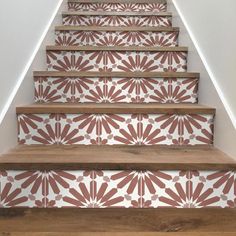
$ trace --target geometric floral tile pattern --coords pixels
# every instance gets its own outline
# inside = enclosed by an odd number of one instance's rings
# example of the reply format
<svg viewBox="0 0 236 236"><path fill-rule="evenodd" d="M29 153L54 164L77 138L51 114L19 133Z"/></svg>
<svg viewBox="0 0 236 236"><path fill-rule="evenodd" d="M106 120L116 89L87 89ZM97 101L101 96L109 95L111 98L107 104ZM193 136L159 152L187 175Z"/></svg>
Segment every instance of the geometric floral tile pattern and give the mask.
<svg viewBox="0 0 236 236"><path fill-rule="evenodd" d="M147 171L145 172L141 172L142 178L142 204L143 208L156 208L160 207L183 208L187 208L190 206L188 200L189 200L187 196L188 192L188 177L187 172L177 171L157 171L155 172Z"/></svg>
<svg viewBox="0 0 236 236"><path fill-rule="evenodd" d="M171 47L178 46L178 31L168 32L144 32L146 31L139 32L123 31L119 32L99 31L56 31L56 45L63 46L151 46L162 47L160 46Z"/></svg>
<svg viewBox="0 0 236 236"><path fill-rule="evenodd" d="M174 51L160 52L152 52L122 51L47 51L47 63L49 71L80 71L103 72L109 72L113 71L122 72L186 72L187 66L187 52L183 51L179 52Z"/></svg>
<svg viewBox="0 0 236 236"><path fill-rule="evenodd" d="M20 114L18 117L18 135L19 143L28 145L35 144L59 144L68 145L72 144L97 145L148 145L200 145L204 144L209 145L213 143L213 115L208 114L204 115L194 114L190 115L162 114L34 114Z"/></svg>
<svg viewBox="0 0 236 236"><path fill-rule="evenodd" d="M35 91L35 102L57 102L64 103L68 102L73 103L92 103L90 102L99 103L197 103L198 79L186 78L104 78L100 77L92 78L84 78L80 77L76 78L62 77L55 78L45 77L34 77Z"/></svg>
<svg viewBox="0 0 236 236"><path fill-rule="evenodd" d="M118 26L122 27L127 26L133 27L131 26L145 27L143 26L152 27L161 27L159 26L167 27L172 25L171 17L167 16L86 16L71 15L67 16L63 16L63 25L78 26L108 26L113 27Z"/></svg>
<svg viewBox="0 0 236 236"><path fill-rule="evenodd" d="M205 206L212 207L236 207L236 176L235 172L231 171L225 172L221 171L215 172L217 171L191 171L190 176L191 180L189 184L189 198L191 203L191 207L198 208L207 207Z"/></svg>
<svg viewBox="0 0 236 236"><path fill-rule="evenodd" d="M58 208L63 207L86 208L111 208L115 207L124 208L158 208L162 207L173 208L201 208L212 207L225 208L227 207L234 208L236 199L236 173L231 171L182 171L178 170L168 171L118 171L85 171L81 170L75 171L46 171L42 172L36 171L32 172L26 171L13 171L9 170L0 173L1 180L0 201L0 207L8 208L11 207L31 207Z"/></svg>
<svg viewBox="0 0 236 236"><path fill-rule="evenodd" d="M51 114L35 115L31 114L29 115L25 115L23 114L18 116L18 133L19 143L22 144L35 144L39 143L44 144L54 144L58 142L59 136L58 138L59 124L59 119L58 115Z"/></svg>
<svg viewBox="0 0 236 236"><path fill-rule="evenodd" d="M159 3L68 3L68 7L70 11L106 11L125 12L123 11L130 12L144 12L142 11L149 12L165 12L167 9L167 4Z"/></svg>
<svg viewBox="0 0 236 236"><path fill-rule="evenodd" d="M82 208L89 208L93 207L93 191L94 181L92 177L93 171L51 171L46 173L46 192L45 196L46 200L46 207L73 207L71 206Z"/></svg>
<svg viewBox="0 0 236 236"><path fill-rule="evenodd" d="M0 171L0 187L1 185L0 194L0 207L4 208L15 207L44 207L45 203L44 201L45 189L45 173L40 171Z"/></svg>

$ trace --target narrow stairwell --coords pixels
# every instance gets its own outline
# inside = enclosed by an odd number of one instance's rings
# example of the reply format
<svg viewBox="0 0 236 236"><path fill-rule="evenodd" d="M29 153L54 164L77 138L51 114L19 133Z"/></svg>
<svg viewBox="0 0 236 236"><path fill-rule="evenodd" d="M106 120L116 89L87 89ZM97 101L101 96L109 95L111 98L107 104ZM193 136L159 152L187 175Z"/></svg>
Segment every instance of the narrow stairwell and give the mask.
<svg viewBox="0 0 236 236"><path fill-rule="evenodd" d="M174 236L236 235L236 161L214 147L214 120L216 109L198 104L198 86L200 79L200 73L187 71L188 48L178 44L179 28L172 26L172 14L167 11L167 4L165 0L93 0L68 0L68 12L62 12L62 26L55 27L55 45L46 47L47 71L34 71L35 104L16 107L19 145L0 157L0 235L111 235L145 235L165 236L170 234Z"/></svg>

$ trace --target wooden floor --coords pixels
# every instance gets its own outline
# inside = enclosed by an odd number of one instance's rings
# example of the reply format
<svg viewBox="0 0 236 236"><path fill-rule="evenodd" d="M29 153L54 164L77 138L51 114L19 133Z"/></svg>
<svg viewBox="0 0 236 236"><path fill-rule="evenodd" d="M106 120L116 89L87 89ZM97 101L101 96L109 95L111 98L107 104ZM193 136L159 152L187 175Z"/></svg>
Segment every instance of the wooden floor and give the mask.
<svg viewBox="0 0 236 236"><path fill-rule="evenodd" d="M80 169L87 170L95 169L108 170L178 170L231 170L236 169L236 161L232 159L222 152L215 148L211 147L178 147L156 146L92 146L80 145L60 146L54 145L50 146L34 145L29 146L25 145L21 145L16 148L11 150L7 154L0 156L0 169L4 170L8 169L15 170L76 170Z"/></svg>
<svg viewBox="0 0 236 236"><path fill-rule="evenodd" d="M18 234L21 232L31 232L31 235L42 235L40 234L32 234L35 232L48 232L53 234L42 234L45 235L62 235L66 232L64 235L110 235L108 234L80 234L83 232L127 232L120 234L109 233L111 235L168 235L180 236L210 235L215 236L217 232L223 235L236 235L236 209L149 209L67 209L0 209L0 232L5 236L9 232L17 232L19 233L10 235L27 235L25 234ZM142 232L151 232L156 234L147 234ZM138 234L136 233L128 234L130 232L141 232ZM174 231L176 234L167 234ZM227 233L234 233L232 234L225 234ZM184 234L179 232L185 232Z"/></svg>
<svg viewBox="0 0 236 236"><path fill-rule="evenodd" d="M223 232L219 233L213 232L202 233L204 232L197 233L193 233L179 232L175 233L171 232L172 233L164 232L141 232L143 233L137 232L128 232L130 233L122 232L118 232L120 233L114 232L17 232L1 233L0 231L0 236L235 236L236 234L233 232Z"/></svg>

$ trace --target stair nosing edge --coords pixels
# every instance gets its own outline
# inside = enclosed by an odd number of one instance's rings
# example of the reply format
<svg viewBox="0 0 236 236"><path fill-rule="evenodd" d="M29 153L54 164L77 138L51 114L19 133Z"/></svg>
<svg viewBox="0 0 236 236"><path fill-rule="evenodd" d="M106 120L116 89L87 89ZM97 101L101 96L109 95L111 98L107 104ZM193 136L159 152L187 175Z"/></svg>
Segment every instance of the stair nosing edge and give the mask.
<svg viewBox="0 0 236 236"><path fill-rule="evenodd" d="M106 46L61 46L49 45L51 46L46 46L46 51L147 51L166 52L182 52L188 52L188 47L147 47L129 46L131 47L123 46L116 46L112 47Z"/></svg>
<svg viewBox="0 0 236 236"><path fill-rule="evenodd" d="M188 77L194 78L198 78L199 80L200 74L201 73L193 72L143 72L112 72L108 73L104 72L88 72L68 71L61 72L55 71L34 71L33 74L34 77L92 77L90 78L97 77L119 77L136 78L134 77L143 78L163 78L161 77L169 78L173 77L174 78L190 78Z"/></svg>

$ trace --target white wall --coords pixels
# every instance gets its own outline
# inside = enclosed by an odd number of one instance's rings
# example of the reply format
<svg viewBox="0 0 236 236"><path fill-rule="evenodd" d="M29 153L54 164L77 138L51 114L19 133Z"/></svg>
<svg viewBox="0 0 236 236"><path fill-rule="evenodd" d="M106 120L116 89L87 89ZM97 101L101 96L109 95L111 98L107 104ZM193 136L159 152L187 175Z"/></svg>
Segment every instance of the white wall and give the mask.
<svg viewBox="0 0 236 236"><path fill-rule="evenodd" d="M234 116L236 113L236 93L233 91L236 86L236 80L234 74L233 68L236 68L236 48L235 44L236 38L236 28L233 23L236 22L236 15L228 15L232 8L236 9L235 4L236 0L228 0L223 5L221 0L173 0L169 0L169 11L173 12L173 22L174 26L179 26L181 31L180 36L180 46L189 46L188 65L188 70L194 72L201 72L199 92L199 103L211 106L216 108L215 130L214 145L236 159L236 130L232 122L236 122ZM230 117L226 109L228 105L234 115ZM234 21L230 21L229 18L235 18ZM224 21L223 25L220 21Z"/></svg>
<svg viewBox="0 0 236 236"><path fill-rule="evenodd" d="M17 144L17 129L15 107L18 105L33 103L33 81L32 70L46 70L46 59L45 46L48 44L53 44L54 34L54 29L55 25L61 24L61 12L65 6L61 4L63 0L28 0L12 1L0 0L0 27L1 31L0 44L1 86L0 93L0 153L4 152ZM61 5L61 8L56 16L57 10Z"/></svg>
<svg viewBox="0 0 236 236"><path fill-rule="evenodd" d="M173 0L183 15L192 32L193 35L197 42L198 46L205 58L210 70L217 90L224 102L234 125L236 130L236 97L235 93L236 81L235 77L236 63L236 29L235 24L236 20L236 16L235 12L236 8L236 0L228 0L224 1L220 0Z"/></svg>

